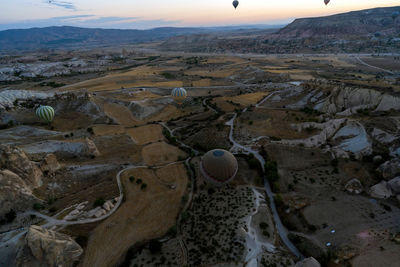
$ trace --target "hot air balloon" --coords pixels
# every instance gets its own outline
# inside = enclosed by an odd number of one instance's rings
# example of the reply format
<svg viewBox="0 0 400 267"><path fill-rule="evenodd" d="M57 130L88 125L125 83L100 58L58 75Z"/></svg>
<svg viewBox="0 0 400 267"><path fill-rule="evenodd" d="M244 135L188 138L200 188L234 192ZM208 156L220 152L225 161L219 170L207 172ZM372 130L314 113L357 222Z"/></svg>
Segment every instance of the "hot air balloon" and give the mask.
<svg viewBox="0 0 400 267"><path fill-rule="evenodd" d="M37 117L46 122L49 123L53 121L55 114L55 113L54 109L50 106L40 106L36 111L36 113Z"/></svg>
<svg viewBox="0 0 400 267"><path fill-rule="evenodd" d="M238 170L238 163L235 157L229 152L225 150L221 149L215 149L206 153L203 157L200 166L200 170L204 177L210 182L215 185L221 186L231 181L235 176Z"/></svg>
<svg viewBox="0 0 400 267"><path fill-rule="evenodd" d="M331 0L324 0L325 5L328 5L330 1Z"/></svg>
<svg viewBox="0 0 400 267"><path fill-rule="evenodd" d="M239 1L235 0L232 2L234 3L232 3L235 9L238 7L239 3Z"/></svg>
<svg viewBox="0 0 400 267"><path fill-rule="evenodd" d="M174 88L171 94L173 98L178 104L182 104L186 98L187 97L187 93L185 89L183 88Z"/></svg>

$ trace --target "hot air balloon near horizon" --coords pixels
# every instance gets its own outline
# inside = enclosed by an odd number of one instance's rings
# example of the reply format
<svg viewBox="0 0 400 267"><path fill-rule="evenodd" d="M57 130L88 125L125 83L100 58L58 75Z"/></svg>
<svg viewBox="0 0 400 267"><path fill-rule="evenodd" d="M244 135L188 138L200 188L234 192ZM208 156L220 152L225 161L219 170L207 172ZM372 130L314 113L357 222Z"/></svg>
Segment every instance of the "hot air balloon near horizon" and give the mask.
<svg viewBox="0 0 400 267"><path fill-rule="evenodd" d="M179 104L182 104L186 98L187 96L187 91L183 88L174 88L171 93L172 98Z"/></svg>
<svg viewBox="0 0 400 267"><path fill-rule="evenodd" d="M324 0L325 5L328 5L330 1L331 0Z"/></svg>
<svg viewBox="0 0 400 267"><path fill-rule="evenodd" d="M36 109L36 116L43 121L49 123L53 121L55 114L55 113L54 109L50 106L40 106L40 107Z"/></svg>
<svg viewBox="0 0 400 267"><path fill-rule="evenodd" d="M235 0L232 2L234 3L232 3L235 9L238 7L239 3L239 1Z"/></svg>

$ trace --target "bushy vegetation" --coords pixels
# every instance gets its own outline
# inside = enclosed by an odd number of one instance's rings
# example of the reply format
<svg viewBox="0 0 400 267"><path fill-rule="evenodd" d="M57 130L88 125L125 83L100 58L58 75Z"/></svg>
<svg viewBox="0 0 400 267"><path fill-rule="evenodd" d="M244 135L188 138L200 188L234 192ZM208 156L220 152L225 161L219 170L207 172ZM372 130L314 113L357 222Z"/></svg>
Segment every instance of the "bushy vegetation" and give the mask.
<svg viewBox="0 0 400 267"><path fill-rule="evenodd" d="M34 203L33 205L33 209L37 211L41 210L45 207L41 204L39 203Z"/></svg>
<svg viewBox="0 0 400 267"><path fill-rule="evenodd" d="M104 198L97 198L94 203L93 206L96 207L103 206L103 205L105 202Z"/></svg>
<svg viewBox="0 0 400 267"><path fill-rule="evenodd" d="M10 211L5 214L3 218L0 218L0 225L1 225L13 222L16 217L16 214L14 210L12 208Z"/></svg>

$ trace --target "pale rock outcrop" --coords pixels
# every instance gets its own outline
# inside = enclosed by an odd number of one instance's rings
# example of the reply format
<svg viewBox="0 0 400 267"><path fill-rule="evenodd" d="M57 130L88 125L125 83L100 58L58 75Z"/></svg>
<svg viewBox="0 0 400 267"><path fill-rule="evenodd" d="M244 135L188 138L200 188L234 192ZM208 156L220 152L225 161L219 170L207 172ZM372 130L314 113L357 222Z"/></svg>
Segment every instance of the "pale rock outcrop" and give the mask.
<svg viewBox="0 0 400 267"><path fill-rule="evenodd" d="M355 179L352 179L346 183L345 188L348 192L356 194L360 194L363 190L363 187L360 181L359 180L354 178Z"/></svg>
<svg viewBox="0 0 400 267"><path fill-rule="evenodd" d="M106 201L103 205L103 209L107 211L107 212L111 210L114 206L111 201Z"/></svg>
<svg viewBox="0 0 400 267"><path fill-rule="evenodd" d="M388 180L388 185L391 189L393 193L397 195L400 194L400 176L398 177L397 177L389 181Z"/></svg>
<svg viewBox="0 0 400 267"><path fill-rule="evenodd" d="M375 90L354 88L344 87L337 87L332 90L330 95L324 102L320 107L320 111L332 114L345 111L347 109L355 107L370 108L378 105L381 97L382 93Z"/></svg>
<svg viewBox="0 0 400 267"><path fill-rule="evenodd" d="M396 140L396 137L380 129L376 128L375 127L371 133L371 135L373 138L381 143L385 144L389 144Z"/></svg>
<svg viewBox="0 0 400 267"><path fill-rule="evenodd" d="M309 257L309 258L304 259L301 261L296 263L295 267L319 267L321 266L319 262L314 258L313 257Z"/></svg>
<svg viewBox="0 0 400 267"><path fill-rule="evenodd" d="M317 147L326 144L329 139L336 140L338 144L331 149L337 156L344 157L348 157L348 152L354 153L354 154L358 159L363 155L368 155L372 153L372 146L365 129L362 124L356 121L347 119L334 119L323 123L308 122L299 124L290 125L299 131L309 128L319 129L321 130L318 134L305 139L289 140L282 140L281 143L295 145L301 144L307 147Z"/></svg>
<svg viewBox="0 0 400 267"><path fill-rule="evenodd" d="M0 218L5 214L11 210L18 211L22 211L33 206L31 204L38 200L32 195L32 191L22 178L15 173L8 170L0 170Z"/></svg>
<svg viewBox="0 0 400 267"><path fill-rule="evenodd" d="M11 128L0 131L0 144L20 144L28 142L32 142L32 140L39 139L49 139L47 138L52 137L63 134L60 132L47 130L45 129L28 126L24 125L22 125Z"/></svg>
<svg viewBox="0 0 400 267"><path fill-rule="evenodd" d="M41 186L43 173L36 165L34 162L30 161L24 151L18 148L9 146L0 146L0 168L7 169L15 173L23 179L28 186L32 189Z"/></svg>
<svg viewBox="0 0 400 267"><path fill-rule="evenodd" d="M53 154L47 154L40 164L40 167L43 172L46 172L53 173L61 168L61 166L57 160L56 156Z"/></svg>
<svg viewBox="0 0 400 267"><path fill-rule="evenodd" d="M362 124L356 121L351 120L334 135L332 139L335 140L340 139L344 139L340 144L335 147L335 149L343 150L347 152L351 152L355 154L358 159L362 155L368 155L372 153L372 145L369 139L365 129Z"/></svg>
<svg viewBox="0 0 400 267"><path fill-rule="evenodd" d="M18 99L25 100L34 98L39 99L45 99L54 95L54 93L47 93L31 91L23 90L5 90L0 92L0 110L2 110L6 108L7 107L11 108L14 107L14 101Z"/></svg>
<svg viewBox="0 0 400 267"><path fill-rule="evenodd" d="M58 233L59 232L43 229L41 226L31 225L25 237L25 245L23 249L19 251L16 262L17 262L16 266L21 267L35 266L48 267L58 266L67 267L71 267L74 265L74 261L78 260L83 251L81 247L70 237L64 234Z"/></svg>
<svg viewBox="0 0 400 267"><path fill-rule="evenodd" d="M384 180L388 180L397 176L400 175L400 160L399 158L395 158L380 165L377 170L382 173L382 176L386 179Z"/></svg>
<svg viewBox="0 0 400 267"><path fill-rule="evenodd" d="M330 138L341 128L344 123L346 123L346 119L333 119L335 120L330 120L324 123L307 122L300 124L296 124L290 125L294 128L297 128L297 131L301 131L310 127L321 130L319 134L313 136L306 139L294 140L282 140L282 143L293 144L303 144L307 147L312 147L319 146L326 143L326 141Z"/></svg>
<svg viewBox="0 0 400 267"><path fill-rule="evenodd" d="M90 210L86 213L86 217L90 218L94 217L96 218L101 217L101 216L106 214L106 210L105 210L101 207L97 207L94 209Z"/></svg>
<svg viewBox="0 0 400 267"><path fill-rule="evenodd" d="M391 109L398 110L400 109L400 97L393 96L389 94L377 91L378 90L344 87L335 87L332 91L329 97L315 106L314 108L322 112L333 114L339 113L342 115L349 115L354 114L360 109L374 109L377 111L390 111Z"/></svg>
<svg viewBox="0 0 400 267"><path fill-rule="evenodd" d="M87 138L79 141L70 141L48 140L44 141L20 146L21 149L32 158L36 160L40 160L50 153L55 154L59 158L84 157L98 156L100 154L96 146L93 141Z"/></svg>
<svg viewBox="0 0 400 267"><path fill-rule="evenodd" d="M394 157L400 157L400 147L392 147L391 150L390 155Z"/></svg>
<svg viewBox="0 0 400 267"><path fill-rule="evenodd" d="M370 188L370 195L375 198L384 199L391 197L393 195L391 189L386 181L381 181L380 183L375 185Z"/></svg>
<svg viewBox="0 0 400 267"><path fill-rule="evenodd" d="M86 146L84 152L85 153L88 155L93 156L91 155L97 156L101 155L97 148L95 144L91 139L87 138L86 137L85 142Z"/></svg>
<svg viewBox="0 0 400 267"><path fill-rule="evenodd" d="M388 111L392 109L397 110L399 110L400 108L400 97L397 97L386 94L384 94L377 108L376 107L376 111Z"/></svg>

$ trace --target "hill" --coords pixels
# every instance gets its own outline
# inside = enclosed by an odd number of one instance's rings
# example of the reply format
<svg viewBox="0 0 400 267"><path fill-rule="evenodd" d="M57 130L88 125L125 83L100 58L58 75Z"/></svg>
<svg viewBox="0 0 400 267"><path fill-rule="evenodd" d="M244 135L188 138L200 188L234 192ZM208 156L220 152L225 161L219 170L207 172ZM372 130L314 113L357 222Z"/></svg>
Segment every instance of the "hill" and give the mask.
<svg viewBox="0 0 400 267"><path fill-rule="evenodd" d="M146 30L134 30L81 28L68 26L22 29L17 29L0 31L0 51L18 50L53 49L75 48L84 47L106 46L117 45L134 44L164 40L170 37L197 34L215 33L222 34L230 34L236 31L240 33L250 31L264 29L272 26L266 25L246 25L242 26L215 27L199 27L195 28L175 27L165 27Z"/></svg>
<svg viewBox="0 0 400 267"><path fill-rule="evenodd" d="M371 35L388 36L400 34L400 19L391 17L395 11L400 11L400 7L389 7L387 8L377 8L351 12L322 17L297 19L279 31L278 34L280 38L294 37L301 38L317 37L332 36L337 38L350 37L358 37Z"/></svg>
<svg viewBox="0 0 400 267"><path fill-rule="evenodd" d="M297 19L285 27L277 31L260 31L245 35L232 38L226 36L206 35L195 35L180 37L172 37L165 41L160 47L167 50L182 49L193 52L205 52L264 53L357 53L361 52L370 53L383 53L400 52L400 16L396 17L392 16L395 12L400 11L400 6L395 7L377 8L351 12L329 16L322 17Z"/></svg>
<svg viewBox="0 0 400 267"><path fill-rule="evenodd" d="M83 46L91 46L128 44L154 41L159 40L173 36L185 34L191 34L206 31L205 29L197 28L176 28L170 27L158 28L147 30L130 30L108 29L98 29L84 28L65 26L55 27L38 28L11 30L0 31L0 44L1 50L27 50L45 48L63 48Z"/></svg>

